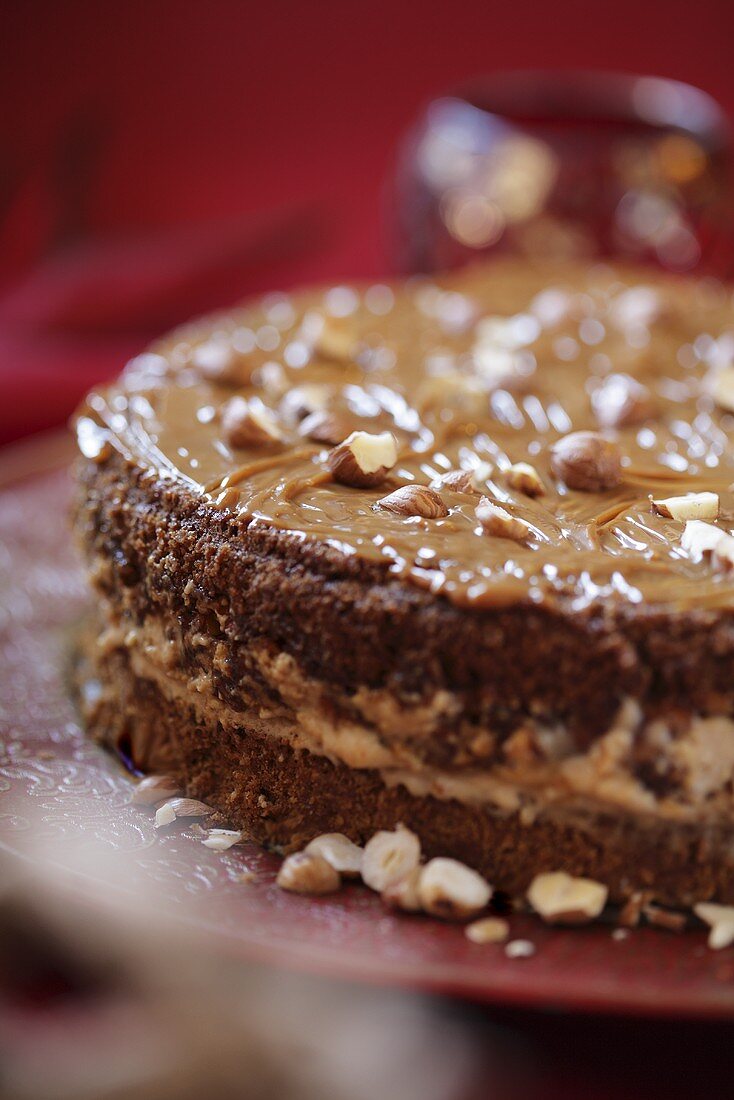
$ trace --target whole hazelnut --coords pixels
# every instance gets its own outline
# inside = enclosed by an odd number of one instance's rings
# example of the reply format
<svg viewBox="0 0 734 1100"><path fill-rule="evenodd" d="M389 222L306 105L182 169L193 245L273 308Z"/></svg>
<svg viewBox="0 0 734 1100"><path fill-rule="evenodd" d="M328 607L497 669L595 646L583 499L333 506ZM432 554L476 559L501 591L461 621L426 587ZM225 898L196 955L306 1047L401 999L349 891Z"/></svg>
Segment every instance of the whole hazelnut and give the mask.
<svg viewBox="0 0 734 1100"><path fill-rule="evenodd" d="M500 505L486 497L482 497L475 509L475 514L481 525L484 534L494 537L510 539L517 542L524 543L530 536L530 529L524 521L517 518Z"/></svg>
<svg viewBox="0 0 734 1100"><path fill-rule="evenodd" d="M648 388L627 374L620 373L609 375L592 395L592 406L598 422L602 427L611 428L637 425L654 416L656 409L652 396Z"/></svg>
<svg viewBox="0 0 734 1100"><path fill-rule="evenodd" d="M553 473L571 489L588 492L599 492L614 488L622 481L621 452L619 446L598 433L587 431L578 431L561 438L551 449L551 466Z"/></svg>

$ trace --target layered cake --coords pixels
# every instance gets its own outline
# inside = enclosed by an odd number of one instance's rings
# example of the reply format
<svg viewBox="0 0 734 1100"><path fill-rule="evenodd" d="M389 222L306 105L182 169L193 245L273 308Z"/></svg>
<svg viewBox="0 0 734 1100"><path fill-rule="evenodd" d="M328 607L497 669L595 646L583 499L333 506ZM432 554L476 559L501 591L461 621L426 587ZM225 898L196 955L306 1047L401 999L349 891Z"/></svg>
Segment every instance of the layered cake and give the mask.
<svg viewBox="0 0 734 1100"><path fill-rule="evenodd" d="M734 900L734 456L734 315L730 291L718 285L602 266L540 266L499 260L449 277L278 295L180 329L128 364L117 384L92 392L75 420L81 451L75 524L95 592L97 619L86 650L90 731L141 770L173 774L189 794L215 807L223 821L284 852L323 832L340 831L357 841L402 822L420 836L425 853L460 858L507 892L520 893L538 872L560 870L604 882L615 900L643 888L667 904Z"/></svg>

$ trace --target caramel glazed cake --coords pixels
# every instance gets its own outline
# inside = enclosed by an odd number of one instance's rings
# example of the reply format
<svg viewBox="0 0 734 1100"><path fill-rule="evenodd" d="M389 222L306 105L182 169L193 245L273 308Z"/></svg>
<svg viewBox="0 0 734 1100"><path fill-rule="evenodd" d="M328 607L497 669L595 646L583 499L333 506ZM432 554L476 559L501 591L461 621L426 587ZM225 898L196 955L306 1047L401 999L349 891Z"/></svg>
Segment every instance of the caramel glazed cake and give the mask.
<svg viewBox="0 0 734 1100"><path fill-rule="evenodd" d="M174 773L188 794L215 806L222 821L283 852L300 848L315 835L338 830L359 841L402 822L419 834L426 854L452 856L477 868L497 887L520 894L537 872L559 869L603 881L617 901L643 888L667 904L734 900L734 456L734 308L722 285L619 269L500 261L440 279L280 295L183 328L128 364L117 385L91 393L76 420L81 453L75 521L100 613L86 659L93 678L85 694L91 732L143 770Z"/></svg>

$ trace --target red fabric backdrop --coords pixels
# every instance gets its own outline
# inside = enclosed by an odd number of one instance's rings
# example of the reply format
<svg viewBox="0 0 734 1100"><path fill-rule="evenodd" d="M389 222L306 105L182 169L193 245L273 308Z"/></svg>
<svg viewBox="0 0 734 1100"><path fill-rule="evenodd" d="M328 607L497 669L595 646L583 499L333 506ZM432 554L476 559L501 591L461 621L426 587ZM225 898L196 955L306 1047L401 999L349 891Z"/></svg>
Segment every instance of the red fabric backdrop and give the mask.
<svg viewBox="0 0 734 1100"><path fill-rule="evenodd" d="M398 137L425 100L475 74L514 66L613 68L671 76L705 87L734 115L734 68L731 57L734 5L730 0L570 0L456 1L442 4L373 0L274 0L259 4L222 0L194 3L155 0L50 4L37 0L5 0L0 17L5 63L0 70L0 352L0 440L62 421L87 383L110 373L160 324L266 286L324 277L380 273L389 263L382 227L383 186ZM73 274L78 276L88 257L60 249L78 230L97 247L111 236L137 242L158 229L244 215L250 233L264 215L306 201L322 203L318 217L303 228L308 240L298 255L231 265L210 282L139 322L134 331L89 332L48 323ZM116 299L115 266L122 263L125 293L144 294L148 252L103 255L102 266L114 282L99 281L92 266L90 316L94 319L95 293Z"/></svg>

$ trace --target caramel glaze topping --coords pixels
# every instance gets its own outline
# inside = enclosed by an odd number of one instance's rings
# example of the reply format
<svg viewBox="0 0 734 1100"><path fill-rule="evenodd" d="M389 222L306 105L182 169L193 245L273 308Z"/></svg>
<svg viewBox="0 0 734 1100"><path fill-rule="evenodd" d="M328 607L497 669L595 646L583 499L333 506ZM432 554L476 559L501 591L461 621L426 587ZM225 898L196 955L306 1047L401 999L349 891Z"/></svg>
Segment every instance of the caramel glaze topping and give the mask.
<svg viewBox="0 0 734 1100"><path fill-rule="evenodd" d="M719 494L719 514L712 522L725 534L734 530L734 451L729 443L734 417L726 408L734 366L734 312L730 290L714 282L696 282L603 266L534 266L518 261L499 261L437 280L417 278L398 286L339 287L292 296L274 295L245 308L179 330L128 365L116 386L91 393L77 420L81 449L102 462L109 446L199 494L213 508L234 509L251 521L301 533L345 552L388 563L393 574L466 606L568 600L580 608L601 599L684 609L734 606L734 575L709 553L694 554L680 546L686 522L659 515L649 500L705 492ZM378 486L355 487L333 480L327 459L331 449L353 431L395 435L398 459ZM429 517L375 505L406 484L431 486L446 506ZM559 442L575 431L591 432L606 464L600 480L571 446ZM576 467L562 480L568 451Z"/></svg>

